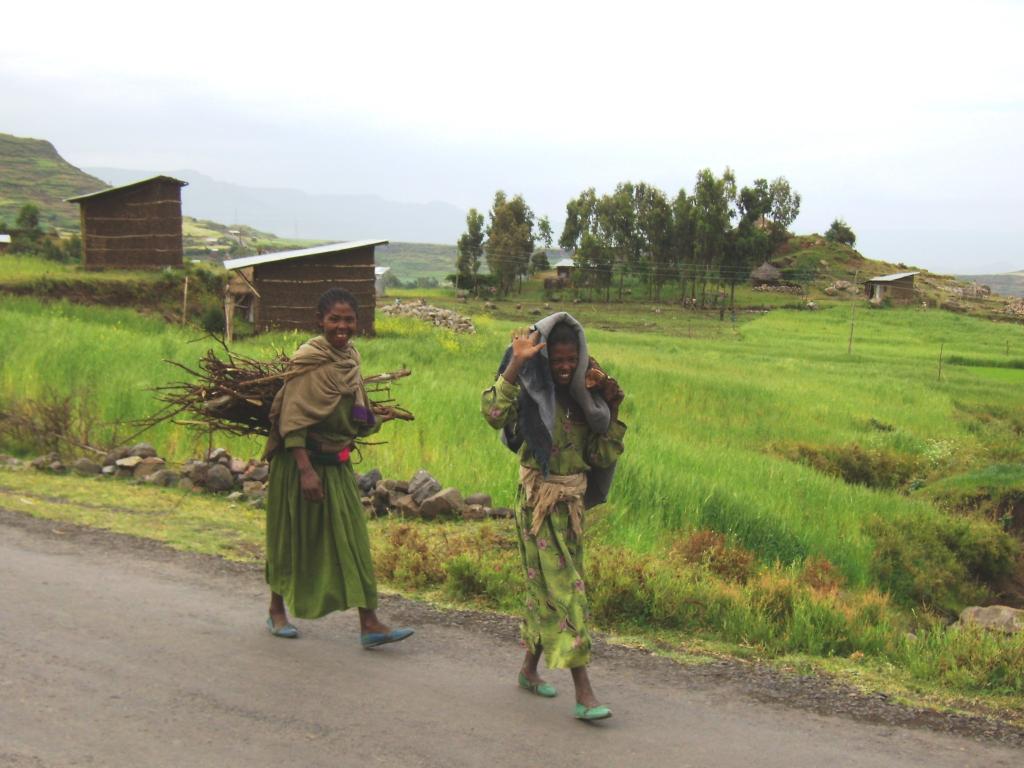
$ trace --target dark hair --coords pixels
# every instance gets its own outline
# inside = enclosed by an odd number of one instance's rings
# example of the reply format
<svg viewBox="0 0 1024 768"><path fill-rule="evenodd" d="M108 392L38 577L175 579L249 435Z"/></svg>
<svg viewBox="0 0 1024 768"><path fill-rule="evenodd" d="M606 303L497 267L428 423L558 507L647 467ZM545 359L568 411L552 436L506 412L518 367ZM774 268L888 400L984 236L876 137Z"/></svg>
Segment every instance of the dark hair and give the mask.
<svg viewBox="0 0 1024 768"><path fill-rule="evenodd" d="M358 302L354 296L349 291L339 288L330 288L318 299L317 310L321 317L325 316L335 304L339 303L348 304L358 315L359 307Z"/></svg>
<svg viewBox="0 0 1024 768"><path fill-rule="evenodd" d="M579 349L579 339L576 329L567 323L563 321L556 324L548 335L547 342L549 348L557 344L570 344Z"/></svg>

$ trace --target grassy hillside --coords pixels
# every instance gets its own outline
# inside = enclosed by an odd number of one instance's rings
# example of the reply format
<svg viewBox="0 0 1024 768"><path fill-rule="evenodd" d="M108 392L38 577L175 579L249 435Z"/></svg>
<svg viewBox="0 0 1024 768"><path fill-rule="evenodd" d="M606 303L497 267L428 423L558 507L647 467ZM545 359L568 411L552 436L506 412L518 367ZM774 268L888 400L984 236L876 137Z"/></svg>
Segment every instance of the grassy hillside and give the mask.
<svg viewBox="0 0 1024 768"><path fill-rule="evenodd" d="M77 205L63 202L65 198L100 190L109 187L106 183L83 172L62 158L51 143L43 140L0 134L0 222L4 221L13 226L21 206L34 203L40 210L41 222L52 227L77 231L79 226L79 209Z"/></svg>
<svg viewBox="0 0 1024 768"><path fill-rule="evenodd" d="M397 278L404 283L414 282L419 278L433 278L443 282L445 276L455 271L456 249L454 245L444 245L415 243L394 242L377 250L376 259L378 265L390 267Z"/></svg>

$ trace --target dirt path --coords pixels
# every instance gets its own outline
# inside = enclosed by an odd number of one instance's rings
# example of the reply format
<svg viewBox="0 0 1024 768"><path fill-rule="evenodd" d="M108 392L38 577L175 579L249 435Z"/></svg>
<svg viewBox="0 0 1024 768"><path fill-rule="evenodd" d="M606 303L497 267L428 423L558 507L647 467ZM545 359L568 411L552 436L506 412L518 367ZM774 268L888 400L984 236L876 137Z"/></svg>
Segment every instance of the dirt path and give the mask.
<svg viewBox="0 0 1024 768"><path fill-rule="evenodd" d="M571 718L571 684L565 671L548 676L563 692L555 700L543 700L516 689L514 678L520 656L511 619L442 610L396 598L386 599L381 612L394 623L415 625L418 634L406 643L370 652L359 648L354 615L333 615L317 622L297 622L304 636L295 642L272 638L262 626L266 597L260 569L230 565L214 558L175 553L153 543L0 512L0 766L404 766L515 766L554 765L654 767L711 766L1019 766L1024 760L1022 733L962 719L923 716L868 697L857 697L804 680L786 680L764 671L727 663L689 669L639 651L601 645L592 672L598 691L614 707L615 719L589 726Z"/></svg>

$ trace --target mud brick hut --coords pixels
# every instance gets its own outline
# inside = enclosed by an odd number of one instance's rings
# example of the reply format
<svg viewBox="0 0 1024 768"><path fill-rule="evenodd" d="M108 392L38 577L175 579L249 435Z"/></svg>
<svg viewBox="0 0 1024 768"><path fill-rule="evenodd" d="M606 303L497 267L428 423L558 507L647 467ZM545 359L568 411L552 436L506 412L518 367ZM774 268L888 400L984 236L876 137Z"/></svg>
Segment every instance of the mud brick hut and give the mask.
<svg viewBox="0 0 1024 768"><path fill-rule="evenodd" d="M124 185L66 199L80 205L82 252L82 264L88 269L136 269L180 267L183 259L181 189L187 182L165 176L157 176Z"/></svg>
<svg viewBox="0 0 1024 768"><path fill-rule="evenodd" d="M914 278L920 272L903 272L873 278L865 282L865 294L870 303L879 304L888 299L895 303L909 303L916 300L916 293L914 283Z"/></svg>
<svg viewBox="0 0 1024 768"><path fill-rule="evenodd" d="M229 324L237 306L245 307L256 331L262 332L272 328L313 330L314 312L317 301L324 291L333 287L343 288L354 295L360 306L358 314L360 333L373 336L375 311L375 247L388 244L388 240L362 240L234 259L224 261L224 267L242 279L231 277L226 309Z"/></svg>

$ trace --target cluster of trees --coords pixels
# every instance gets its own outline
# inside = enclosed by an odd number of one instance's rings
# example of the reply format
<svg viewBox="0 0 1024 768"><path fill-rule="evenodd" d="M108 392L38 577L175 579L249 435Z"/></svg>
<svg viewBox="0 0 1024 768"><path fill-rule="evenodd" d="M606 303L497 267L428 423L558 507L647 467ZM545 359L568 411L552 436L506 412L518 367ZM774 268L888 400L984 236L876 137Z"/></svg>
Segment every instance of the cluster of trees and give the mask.
<svg viewBox="0 0 1024 768"><path fill-rule="evenodd" d="M574 255L577 285L600 289L608 299L616 282L620 299L627 275L644 281L652 298L659 299L666 284L677 283L683 296L703 297L709 282L725 282L732 287L748 278L751 268L766 260L788 236L788 228L799 214L801 199L785 178L755 180L751 186L737 187L734 173L728 168L719 176L707 168L698 173L691 193L681 188L674 197L645 182L618 184L612 193L598 196L594 188L588 188L567 203L565 224L557 244ZM504 295L525 275L548 268L546 252L554 239L547 218L537 219L520 194L510 198L500 190L495 197L486 222L483 214L472 208L467 215L467 230L457 241L457 279L462 286L478 286L484 257L497 290Z"/></svg>
<svg viewBox="0 0 1024 768"><path fill-rule="evenodd" d="M559 245L574 252L577 280L605 291L606 298L617 281L620 299L626 275L643 279L652 298L659 299L666 283L678 282L682 294L696 300L699 289L702 301L709 282L725 282L732 287L748 278L751 268L765 259L788 237L788 228L799 213L801 199L783 176L771 181L758 179L749 187L737 188L734 172L727 168L719 177L709 169L699 171L691 194L682 188L672 199L658 188L646 183L621 182L612 193L598 197L593 187L585 190L567 204L567 217Z"/></svg>
<svg viewBox="0 0 1024 768"><path fill-rule="evenodd" d="M81 260L82 247L80 237L76 234L65 240L54 234L49 236L41 226L39 209L35 205L26 204L20 210L14 227L9 228L5 222L0 222L0 232L9 232L11 236L11 251L19 253L32 253L39 254L48 259L63 262L77 262Z"/></svg>
<svg viewBox="0 0 1024 768"><path fill-rule="evenodd" d="M553 243L553 234L548 217L536 217L520 194L510 198L500 189L495 195L485 227L485 216L474 208L470 209L466 217L467 230L460 237L457 243L456 278L458 287L478 288L481 283L480 269L485 260L496 290L506 296L518 280L537 271L549 268L546 251ZM544 248L538 248L538 243L542 243Z"/></svg>

